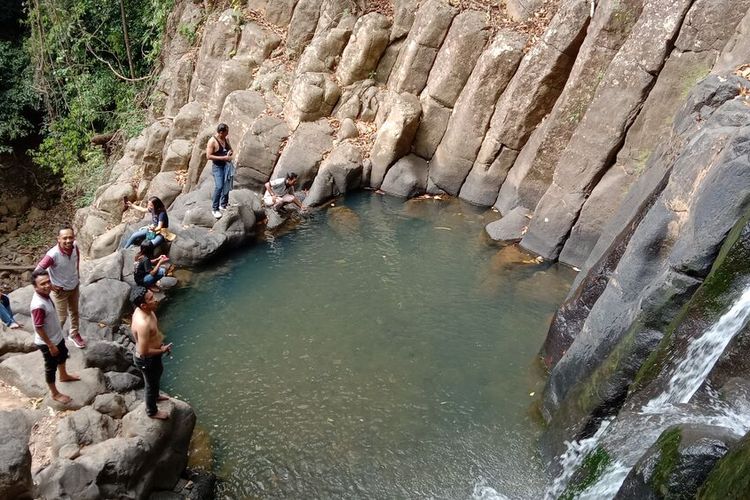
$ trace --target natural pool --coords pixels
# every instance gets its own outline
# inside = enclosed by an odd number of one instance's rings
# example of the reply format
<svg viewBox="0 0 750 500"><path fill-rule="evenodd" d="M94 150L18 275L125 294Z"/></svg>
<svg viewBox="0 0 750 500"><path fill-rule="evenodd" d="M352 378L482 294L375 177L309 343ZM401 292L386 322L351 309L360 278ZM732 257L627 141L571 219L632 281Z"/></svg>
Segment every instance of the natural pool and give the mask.
<svg viewBox="0 0 750 500"><path fill-rule="evenodd" d="M404 201L361 193L328 210L315 213L287 234L271 237L235 254L218 268L197 272L189 286L175 292L160 312L162 329L175 345L174 358L165 363L164 388L194 405L199 423L210 435L214 453L213 470L224 479L220 490L225 498L283 497L290 498L470 498L487 485L513 498L539 498L548 479L537 457L535 441L541 430L530 393L540 391L544 379L536 359L552 313L566 294L574 273L567 268L518 262L527 259L513 247L503 249L485 240L482 228L492 215L456 201Z"/></svg>

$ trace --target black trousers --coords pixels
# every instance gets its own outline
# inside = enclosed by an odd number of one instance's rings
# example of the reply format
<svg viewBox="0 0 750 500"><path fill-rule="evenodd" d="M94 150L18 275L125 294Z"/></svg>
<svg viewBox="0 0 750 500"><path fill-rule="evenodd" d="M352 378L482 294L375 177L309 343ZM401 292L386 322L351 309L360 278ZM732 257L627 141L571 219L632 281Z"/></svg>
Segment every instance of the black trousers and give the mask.
<svg viewBox="0 0 750 500"><path fill-rule="evenodd" d="M52 355L47 345L42 345L38 346L44 357L45 375L45 379L48 384L54 383L56 379L56 372L58 365L65 363L69 356L68 350L65 344L65 340L64 339L56 345L59 352L57 356Z"/></svg>
<svg viewBox="0 0 750 500"><path fill-rule="evenodd" d="M160 390L160 378L163 372L162 354L146 357L134 356L135 365L142 371L145 383L145 395L146 411L147 415L152 416L157 412L157 400Z"/></svg>

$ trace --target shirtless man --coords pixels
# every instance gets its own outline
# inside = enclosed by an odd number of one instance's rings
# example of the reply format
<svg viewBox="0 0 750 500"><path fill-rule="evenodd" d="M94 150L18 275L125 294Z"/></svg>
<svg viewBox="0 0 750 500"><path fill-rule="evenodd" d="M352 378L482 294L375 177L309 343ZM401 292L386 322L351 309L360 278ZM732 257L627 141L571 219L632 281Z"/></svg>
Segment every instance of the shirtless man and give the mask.
<svg viewBox="0 0 750 500"><path fill-rule="evenodd" d="M142 371L145 382L145 396L146 412L149 417L163 420L169 418L169 413L157 409L157 400L165 400L169 398L160 396L159 391L160 378L163 372L162 355L171 352L172 344L163 344L163 337L158 328L158 324L155 312L158 303L154 296L153 292L143 287L137 286L131 290L130 299L135 308L131 323L131 329L136 341L136 351L134 357L135 365Z"/></svg>
<svg viewBox="0 0 750 500"><path fill-rule="evenodd" d="M55 371L59 373L59 382L67 382L81 380L78 376L66 372L66 361L69 355L65 340L55 307L54 303L50 297L52 286L48 272L44 270L36 270L32 275L32 283L35 291L31 301L30 307L35 333L34 342L42 353L44 358L45 377L52 399L63 404L69 404L72 398L58 391L55 381Z"/></svg>

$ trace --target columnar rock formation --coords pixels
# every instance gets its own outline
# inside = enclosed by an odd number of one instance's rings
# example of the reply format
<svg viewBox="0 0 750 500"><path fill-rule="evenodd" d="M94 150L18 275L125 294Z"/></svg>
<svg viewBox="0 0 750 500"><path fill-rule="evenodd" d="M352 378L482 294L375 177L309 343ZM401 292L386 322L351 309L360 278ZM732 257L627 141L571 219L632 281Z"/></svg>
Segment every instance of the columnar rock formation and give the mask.
<svg viewBox="0 0 750 500"><path fill-rule="evenodd" d="M750 83L730 72L750 59L750 0L622 0L615 2L560 0L543 33L530 33L525 21L542 2L506 0L506 12L519 23L505 23L480 11L462 10L447 0L397 0L381 11L363 0L249 0L243 9L204 13L200 2L177 1L170 23L174 26L201 24L199 43L192 48L179 29L168 35L149 126L129 142L91 206L79 211L75 220L82 250L91 258L106 257L116 249L123 235L142 223L122 217L122 200L139 201L154 194L170 205L171 228L177 235L169 255L177 265L192 266L252 237L256 221L266 217L258 195L267 179L296 170L309 194L305 203L315 207L344 192L369 187L402 197L445 193L484 207L494 206L505 218L488 230L500 240L515 241L537 254L583 268L571 294L555 318L544 351L552 371L543 406L555 429L570 428L583 435L596 417L621 403L639 366L658 341L666 325L702 283L727 233L745 211L750 184L744 170L737 166L746 156L746 107L738 97ZM211 214L210 199L213 183L205 146L219 121L228 123L237 171L229 209L218 222ZM102 280L91 293L122 293L112 282ZM92 310L87 319L98 323L102 312ZM603 363L613 352L619 364Z"/></svg>

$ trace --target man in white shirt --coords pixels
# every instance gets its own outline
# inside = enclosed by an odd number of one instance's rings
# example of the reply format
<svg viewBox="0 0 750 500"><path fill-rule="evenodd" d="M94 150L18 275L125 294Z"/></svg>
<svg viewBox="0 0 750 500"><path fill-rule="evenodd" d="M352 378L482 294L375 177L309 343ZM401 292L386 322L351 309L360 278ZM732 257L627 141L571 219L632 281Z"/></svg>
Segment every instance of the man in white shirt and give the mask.
<svg viewBox="0 0 750 500"><path fill-rule="evenodd" d="M287 204L292 203L296 205L301 211L305 211L306 209L295 195L294 188L298 179L297 173L289 172L286 176L270 180L265 184L264 203L267 207L272 207L276 210L278 210Z"/></svg>
<svg viewBox="0 0 750 500"><path fill-rule="evenodd" d="M63 226L59 231L57 239L58 244L47 252L44 257L37 265L37 270L48 270L52 288L51 295L62 327L65 323L70 312L71 325L69 333L70 340L79 348L83 348L87 345L79 332L79 263L80 257L73 229L68 226Z"/></svg>
<svg viewBox="0 0 750 500"><path fill-rule="evenodd" d="M57 370L60 382L68 382L80 380L78 376L68 373L66 369L66 361L69 356L64 337L53 302L50 297L52 286L48 272L44 270L35 270L32 276L32 282L35 291L31 301L30 307L35 333L34 342L42 353L44 358L45 377L52 399L63 404L69 403L72 399L58 390L55 383Z"/></svg>

